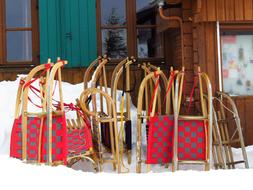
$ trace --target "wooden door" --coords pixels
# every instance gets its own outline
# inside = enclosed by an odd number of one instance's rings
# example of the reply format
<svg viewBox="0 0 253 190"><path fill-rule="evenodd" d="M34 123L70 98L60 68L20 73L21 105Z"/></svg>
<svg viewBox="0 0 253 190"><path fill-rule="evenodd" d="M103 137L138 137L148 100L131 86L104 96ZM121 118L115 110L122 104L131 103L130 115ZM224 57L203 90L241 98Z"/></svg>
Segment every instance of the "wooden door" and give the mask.
<svg viewBox="0 0 253 190"><path fill-rule="evenodd" d="M68 67L83 67L88 66L91 60L95 59L97 55L96 40L96 11L95 0L77 0L73 1L69 0L40 0L40 20L41 42L41 61L45 62L48 57L51 57L54 61L58 56L69 61Z"/></svg>

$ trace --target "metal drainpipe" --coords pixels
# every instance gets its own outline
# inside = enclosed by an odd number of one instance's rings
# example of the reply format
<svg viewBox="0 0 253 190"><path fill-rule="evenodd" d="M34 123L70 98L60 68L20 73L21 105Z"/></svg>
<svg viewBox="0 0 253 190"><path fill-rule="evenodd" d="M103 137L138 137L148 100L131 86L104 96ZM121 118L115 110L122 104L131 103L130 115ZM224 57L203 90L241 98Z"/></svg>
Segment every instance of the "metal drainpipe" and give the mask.
<svg viewBox="0 0 253 190"><path fill-rule="evenodd" d="M184 46L183 31L183 23L182 18L181 18L177 16L168 16L164 15L163 6L164 6L164 2L162 1L158 3L159 9L159 13L162 19L171 21L174 20L178 22L180 26L181 40L181 52L182 56L181 57L182 65L184 68Z"/></svg>

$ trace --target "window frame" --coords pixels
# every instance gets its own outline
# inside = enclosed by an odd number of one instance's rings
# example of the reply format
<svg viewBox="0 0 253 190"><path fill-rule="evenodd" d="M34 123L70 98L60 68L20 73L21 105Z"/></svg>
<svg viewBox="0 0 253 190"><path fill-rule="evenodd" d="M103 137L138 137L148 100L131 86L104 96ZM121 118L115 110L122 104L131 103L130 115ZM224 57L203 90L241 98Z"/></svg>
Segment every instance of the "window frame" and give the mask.
<svg viewBox="0 0 253 190"><path fill-rule="evenodd" d="M152 28L157 28L158 24L154 25L146 24L141 25L137 24L136 15L136 0L125 0L126 4L126 25L124 26L117 26L114 28L126 28L127 30L127 45L128 57L133 56L139 60L141 62L151 62L155 64L159 64L163 62L165 62L165 51L164 40L161 41L163 49L162 51L163 57L138 58L137 35L137 30L147 28L147 29ZM97 19L96 23L97 31L97 49L98 55L102 55L102 30L104 29L113 28L115 27L110 27L102 26L101 11L101 0L96 0L96 11ZM113 64L117 63L122 59L113 58L109 61ZM166 39L164 37L164 33L162 33L162 39Z"/></svg>
<svg viewBox="0 0 253 190"><path fill-rule="evenodd" d="M1 0L0 3L0 57L2 57L2 59L0 59L0 67L14 67L12 68L19 67L24 67L29 66L38 65L40 60L39 55L39 31L38 4L38 0L31 0L31 27L19 27L11 28L7 29L6 24L6 10L5 1L7 0ZM7 44L6 39L8 30L9 31L31 31L32 35L32 60L30 61L8 61L7 58Z"/></svg>
<svg viewBox="0 0 253 190"><path fill-rule="evenodd" d="M220 60L221 66L221 79L222 91L224 91L224 87L223 74L223 60L222 56L223 52L222 47L222 38L223 32L242 32L253 31L253 27L252 23L248 22L242 23L226 22L221 22L219 26L219 30L220 36L219 35L220 41L219 40L220 52L220 56L221 62ZM253 97L253 93L252 95L242 95L230 94L230 96L243 98L246 97Z"/></svg>

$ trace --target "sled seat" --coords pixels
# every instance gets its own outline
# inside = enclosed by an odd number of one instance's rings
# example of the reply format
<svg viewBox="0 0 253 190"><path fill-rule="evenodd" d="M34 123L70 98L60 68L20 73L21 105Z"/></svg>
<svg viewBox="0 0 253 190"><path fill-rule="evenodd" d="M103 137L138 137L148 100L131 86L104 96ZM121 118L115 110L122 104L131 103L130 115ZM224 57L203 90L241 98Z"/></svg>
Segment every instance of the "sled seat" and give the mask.
<svg viewBox="0 0 253 190"><path fill-rule="evenodd" d="M80 155L87 155L91 153L93 151L92 138L90 130L90 128L79 119L67 119L67 139L68 153L68 157L74 157Z"/></svg>

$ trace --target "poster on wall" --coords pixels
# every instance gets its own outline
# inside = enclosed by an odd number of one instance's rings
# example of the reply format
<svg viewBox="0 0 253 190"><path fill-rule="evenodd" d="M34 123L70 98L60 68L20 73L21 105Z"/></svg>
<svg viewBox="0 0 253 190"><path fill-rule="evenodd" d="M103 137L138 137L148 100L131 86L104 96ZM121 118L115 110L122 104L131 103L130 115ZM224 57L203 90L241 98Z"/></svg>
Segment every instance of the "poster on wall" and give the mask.
<svg viewBox="0 0 253 190"><path fill-rule="evenodd" d="M224 35L221 37L222 55L222 62L223 84L223 90L231 95L253 95L253 35Z"/></svg>

